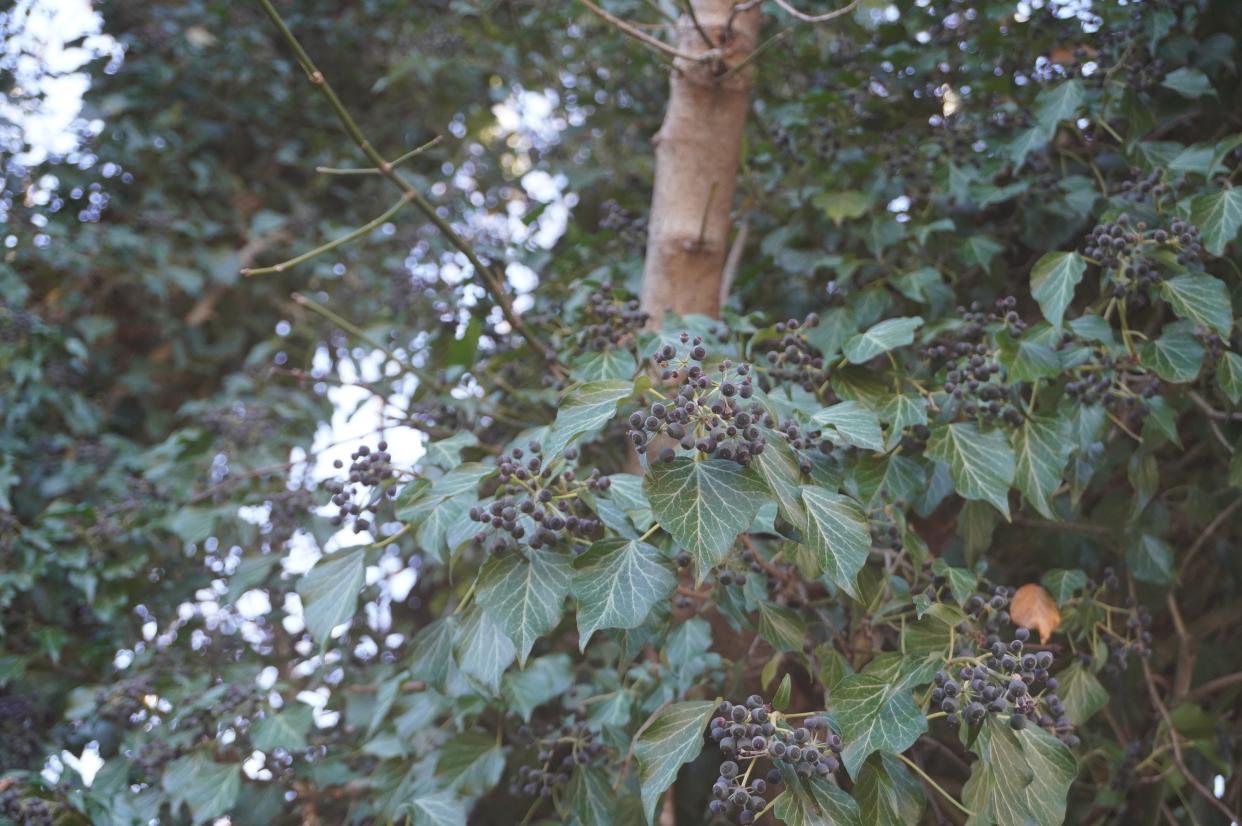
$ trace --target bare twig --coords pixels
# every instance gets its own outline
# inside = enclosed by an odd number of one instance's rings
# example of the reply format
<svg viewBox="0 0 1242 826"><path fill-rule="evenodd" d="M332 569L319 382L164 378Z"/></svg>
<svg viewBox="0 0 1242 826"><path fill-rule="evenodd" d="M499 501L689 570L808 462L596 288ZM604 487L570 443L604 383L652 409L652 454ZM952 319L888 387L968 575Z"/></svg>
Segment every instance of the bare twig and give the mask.
<svg viewBox="0 0 1242 826"><path fill-rule="evenodd" d="M293 267L369 234L380 227L397 214L411 199L404 194L394 205L371 221L336 239L295 257L272 266L241 269L241 275L252 276L283 272Z"/></svg>
<svg viewBox="0 0 1242 826"><path fill-rule="evenodd" d="M1175 764L1187 782L1203 797L1226 816L1232 824L1238 822L1240 818L1228 806L1214 795L1195 775L1191 773L1186 765L1179 740L1179 735L1168 709L1157 692L1150 668L1146 660L1140 659L1150 699L1163 720L1168 731Z"/></svg>
<svg viewBox="0 0 1242 826"><path fill-rule="evenodd" d="M716 47L716 43L711 38L699 20L694 5L694 0L683 0L687 14L693 25L708 48L712 49Z"/></svg>
<svg viewBox="0 0 1242 826"><path fill-rule="evenodd" d="M1240 671L1211 680L1198 686L1186 693L1185 699L1190 702L1198 702L1217 692L1238 684L1242 684L1242 671Z"/></svg>
<svg viewBox="0 0 1242 826"><path fill-rule="evenodd" d="M853 0L846 6L831 12L818 15L810 15L798 10L785 0L773 0L777 5L793 17L804 22L813 23L826 22L848 14L857 7L859 0Z"/></svg>
<svg viewBox="0 0 1242 826"><path fill-rule="evenodd" d="M444 136L438 135L432 139L402 155L390 162L390 166L395 168L406 161L418 156L442 142ZM356 175L383 174L379 167L354 168L316 167L316 171L322 174L343 175Z"/></svg>
<svg viewBox="0 0 1242 826"><path fill-rule="evenodd" d="M682 51L655 37L646 33L629 23L613 15L590 0L579 0L585 7L598 17L632 38L668 56L695 62L705 62L716 59L719 55L718 50L712 49L701 54L693 54Z"/></svg>
<svg viewBox="0 0 1242 826"><path fill-rule="evenodd" d="M1172 590L1167 593L1166 600L1178 639L1178 655L1176 669L1171 691L1171 701L1176 705L1187 692L1192 678L1197 652L1196 640L1188 635L1184 621Z"/></svg>
<svg viewBox="0 0 1242 826"><path fill-rule="evenodd" d="M545 358L551 359L551 354L535 336L514 309L512 301L496 271L482 260L471 244L461 237L426 198L371 145L333 88L288 27L270 0L258 0L263 10L278 30L312 84L318 88L336 114L344 129L362 152L379 171L381 175L397 186L414 205L469 262L482 285L500 309L503 316L513 330L523 337L534 350Z"/></svg>
<svg viewBox="0 0 1242 826"><path fill-rule="evenodd" d="M1188 394L1189 398L1210 418L1218 420L1242 421L1242 412L1228 412L1217 410L1205 399L1198 393L1191 390Z"/></svg>
<svg viewBox="0 0 1242 826"><path fill-rule="evenodd" d="M1217 515L1204 529L1186 553L1179 567L1179 575L1184 574L1193 558L1206 544L1211 535L1230 519L1235 511L1242 506L1242 496L1220 511Z"/></svg>

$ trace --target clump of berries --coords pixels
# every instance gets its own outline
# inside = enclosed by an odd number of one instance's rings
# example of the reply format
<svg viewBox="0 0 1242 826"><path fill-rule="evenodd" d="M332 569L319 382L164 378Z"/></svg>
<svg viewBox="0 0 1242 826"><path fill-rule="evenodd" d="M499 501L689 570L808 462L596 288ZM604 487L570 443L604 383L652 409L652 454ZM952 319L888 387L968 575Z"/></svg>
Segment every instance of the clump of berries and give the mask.
<svg viewBox="0 0 1242 826"><path fill-rule="evenodd" d="M1016 299L1010 296L997 299L995 312L985 312L980 302L974 302L968 307L960 306L956 309L964 324L951 335L937 339L926 348L925 356L934 363L939 361L946 369L943 390L966 418L998 418L1015 427L1023 422L1023 415L1012 402L1013 390L1004 379L1002 368L987 340L988 325L998 323L1015 335L1019 335L1027 327L1016 311Z"/></svg>
<svg viewBox="0 0 1242 826"><path fill-rule="evenodd" d="M814 393L828 378L829 373L825 366L823 355L809 343L805 331L818 326L820 318L816 313L809 313L801 323L795 317L774 325L774 330L780 337L771 344L772 348L766 354L767 367L760 377L760 387L766 391L776 384L787 383L800 386L808 392Z"/></svg>
<svg viewBox="0 0 1242 826"><path fill-rule="evenodd" d="M605 755L605 745L598 737L598 733L581 720L537 732L534 725L524 725L519 730L519 737L536 748L536 765L524 765L519 768L517 778L512 781L509 788L511 794L532 797L549 797L568 784L576 767L598 763Z"/></svg>
<svg viewBox="0 0 1242 826"><path fill-rule="evenodd" d="M1008 715L1009 725L1015 730L1022 730L1031 722L1056 734L1071 748L1079 743L1062 702L1056 693L1059 681L1049 673L1055 657L1048 651L1025 651L1031 632L1019 626L1007 640L995 632L987 635L985 651L967 658L955 674L945 670L936 673L929 697L931 704L946 716L946 722L956 726L963 720L974 727L990 716Z"/></svg>
<svg viewBox="0 0 1242 826"><path fill-rule="evenodd" d="M1142 367L1135 356L1127 353L1111 355L1098 346L1093 348L1090 359L1078 368L1078 377L1067 383L1065 390L1068 398L1085 406L1102 404L1132 427L1139 427L1148 410L1146 402L1160 393L1161 386L1159 377Z"/></svg>
<svg viewBox="0 0 1242 826"><path fill-rule="evenodd" d="M766 441L759 426L766 413L758 403L744 404L754 393L750 365L724 360L711 372L701 366L708 356L701 337L682 332L680 338L687 352L679 357L677 348L670 344L663 346L656 356L656 362L662 369L662 380L679 382L676 393L670 398L653 403L648 410L635 412L630 417L628 435L638 453L645 454L655 439L663 435L676 442L682 450L693 451L722 460L730 460L744 466L763 451ZM676 457L676 450L669 445L659 449L658 461L669 461Z"/></svg>
<svg viewBox="0 0 1242 826"><path fill-rule="evenodd" d="M469 519L508 535L498 537L491 549L493 553L503 552L523 539L533 549L554 545L563 539L570 540L576 553L585 550L586 542L600 535L602 524L579 497L582 492L606 492L611 486L611 480L595 469L584 483L579 481L573 469L564 469L555 461L545 462L540 443L531 441L525 450L517 446L497 459L500 484L495 498L489 505L471 507ZM476 542L483 543L488 536L485 531L475 535ZM576 458L577 452L571 449L565 453L567 458Z"/></svg>
<svg viewBox="0 0 1242 826"><path fill-rule="evenodd" d="M1196 265L1204 254L1198 226L1175 217L1166 228L1150 228L1146 221L1133 222L1128 214L1122 213L1114 221L1097 224L1088 235L1083 246L1083 254L1110 272L1109 294L1115 298L1123 298L1138 307L1147 304L1147 291L1162 278L1161 263L1153 255L1159 252L1173 252L1180 267Z"/></svg>
<svg viewBox="0 0 1242 826"><path fill-rule="evenodd" d="M325 486L332 495L331 503L339 508L338 513L331 517L330 522L333 526L340 526L348 519L354 519L353 528L358 531L368 530L371 526L367 513L375 514L383 498L384 493L376 493L377 489L399 474L392 464L387 442L381 440L373 451L368 445L363 445L351 454L351 460L346 481L333 480ZM338 459L332 465L339 470L343 467L343 461ZM389 495L395 494L395 488L388 487Z"/></svg>
<svg viewBox="0 0 1242 826"><path fill-rule="evenodd" d="M51 826L67 809L64 804L28 794L26 789L14 782L4 787L0 794L0 817L23 826Z"/></svg>
<svg viewBox="0 0 1242 826"><path fill-rule="evenodd" d="M799 726L777 711L759 695L750 695L742 705L723 701L710 725L710 735L725 758L720 767L720 776L712 787L711 814L734 818L741 824L754 823L757 816L767 805L766 794L782 782L781 764L804 777L830 777L839 767L843 744L839 735L832 733L825 718L810 715ZM761 762L769 767L765 776L758 776L756 770Z"/></svg>
<svg viewBox="0 0 1242 826"><path fill-rule="evenodd" d="M645 326L650 318L649 314L639 309L639 301L631 297L618 298L615 294L613 284L605 282L589 295L583 321L583 328L578 346L579 352L588 350L601 351L614 347L628 348L635 344L638 332Z"/></svg>

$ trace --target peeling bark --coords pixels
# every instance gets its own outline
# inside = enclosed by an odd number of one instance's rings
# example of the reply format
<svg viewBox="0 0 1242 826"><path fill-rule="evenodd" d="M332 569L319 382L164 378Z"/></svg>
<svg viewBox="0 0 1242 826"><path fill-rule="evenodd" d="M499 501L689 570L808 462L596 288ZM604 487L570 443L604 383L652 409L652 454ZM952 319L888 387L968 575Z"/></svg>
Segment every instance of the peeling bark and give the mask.
<svg viewBox="0 0 1242 826"><path fill-rule="evenodd" d="M641 302L657 327L667 311L718 316L723 300L721 285L728 245L730 218L752 81L752 67L731 71L747 60L756 46L761 17L759 4L735 14L733 0L691 0L699 26L686 15L678 23L676 48L683 53L705 54L716 50L719 58L700 61L677 58L670 84L670 98L664 122L653 139L657 158ZM700 27L716 45L706 43Z"/></svg>

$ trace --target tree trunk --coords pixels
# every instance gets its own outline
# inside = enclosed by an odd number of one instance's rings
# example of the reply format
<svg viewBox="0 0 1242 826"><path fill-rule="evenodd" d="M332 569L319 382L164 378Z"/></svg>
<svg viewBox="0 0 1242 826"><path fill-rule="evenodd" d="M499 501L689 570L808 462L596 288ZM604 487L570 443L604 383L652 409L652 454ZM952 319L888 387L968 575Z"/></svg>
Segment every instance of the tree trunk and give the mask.
<svg viewBox="0 0 1242 826"><path fill-rule="evenodd" d="M665 121L653 139L656 157L655 179L641 298L643 309L652 315L652 323L659 326L666 311L719 315L723 298L721 285L727 250L731 211L752 79L751 66L729 72L751 56L757 41L761 17L759 2L743 12L734 13L735 0L690 0L698 25L686 14L677 27L677 47L682 53L701 54L711 51L699 28L715 42L720 59L699 61L676 57Z"/></svg>

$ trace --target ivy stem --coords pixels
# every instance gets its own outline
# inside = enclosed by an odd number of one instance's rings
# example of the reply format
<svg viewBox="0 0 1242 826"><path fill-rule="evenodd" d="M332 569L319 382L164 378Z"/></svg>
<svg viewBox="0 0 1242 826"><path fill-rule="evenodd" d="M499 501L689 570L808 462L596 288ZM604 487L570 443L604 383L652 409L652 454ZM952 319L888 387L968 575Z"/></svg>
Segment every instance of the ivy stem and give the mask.
<svg viewBox="0 0 1242 826"><path fill-rule="evenodd" d="M460 612L471 600L475 592L478 580L476 578L472 583L467 591L454 609L453 613L456 614Z"/></svg>
<svg viewBox="0 0 1242 826"><path fill-rule="evenodd" d="M660 529L660 525L658 524L653 524L650 528L639 537L638 541L642 542L645 541L657 531Z"/></svg>
<svg viewBox="0 0 1242 826"><path fill-rule="evenodd" d="M336 92L285 22L270 0L259 0L260 5L293 53L309 80L320 92L330 105L344 129L361 151L380 173L402 191L405 201L411 202L440 232L449 243L464 255L475 271L475 276L499 308L510 328L524 338L534 351L550 361L557 372L561 369L546 347L534 335L514 309L512 301L495 269L482 261L474 247L456 232L448 220L440 216L435 207L370 143Z"/></svg>
<svg viewBox="0 0 1242 826"><path fill-rule="evenodd" d="M357 175L384 174L382 169L376 167L364 168L346 168L324 167L316 167L316 171L322 174L339 175ZM391 161L389 165L395 167L421 154L437 145L443 141L443 135L437 135L432 139Z"/></svg>
<svg viewBox="0 0 1242 826"><path fill-rule="evenodd" d="M944 789L934 780L920 767L903 754L898 753L896 756L912 769L928 784L962 812L971 817L975 816L975 813L958 801Z"/></svg>

